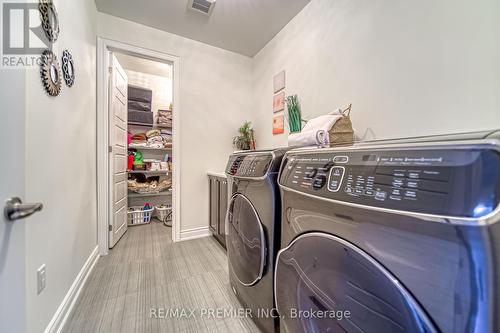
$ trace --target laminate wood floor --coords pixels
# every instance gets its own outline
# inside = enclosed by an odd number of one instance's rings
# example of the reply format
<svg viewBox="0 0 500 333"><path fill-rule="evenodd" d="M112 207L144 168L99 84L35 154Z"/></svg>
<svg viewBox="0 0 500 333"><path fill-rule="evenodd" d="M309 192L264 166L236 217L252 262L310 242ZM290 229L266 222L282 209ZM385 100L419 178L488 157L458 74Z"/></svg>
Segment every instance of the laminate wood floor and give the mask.
<svg viewBox="0 0 500 333"><path fill-rule="evenodd" d="M207 309L237 309L242 307L231 290L228 277L226 253L212 237L177 243L171 241L171 229L160 223L153 222L148 225L131 227L108 256L100 258L88 279L66 324L63 332L103 332L107 333L120 332L242 332L260 332L249 318L234 316L223 316L219 319L208 315ZM180 318L184 308L186 317L190 314L189 310L195 310L194 317ZM175 314L176 308L178 312L177 319Z"/></svg>

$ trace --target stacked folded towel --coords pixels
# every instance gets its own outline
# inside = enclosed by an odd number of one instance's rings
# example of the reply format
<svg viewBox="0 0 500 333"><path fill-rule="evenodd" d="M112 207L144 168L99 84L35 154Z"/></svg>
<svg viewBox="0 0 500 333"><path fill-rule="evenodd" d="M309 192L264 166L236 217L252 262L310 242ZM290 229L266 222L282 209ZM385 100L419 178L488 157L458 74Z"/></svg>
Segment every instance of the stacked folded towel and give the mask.
<svg viewBox="0 0 500 333"><path fill-rule="evenodd" d="M163 139L164 142L167 143L171 143L172 141L172 130L166 129L162 129L160 134Z"/></svg>
<svg viewBox="0 0 500 333"><path fill-rule="evenodd" d="M171 131L168 133L164 133L157 129L153 129L143 133L138 133L132 136L131 141L128 147L137 148L144 147L160 149L166 147L170 145L172 141L171 135Z"/></svg>
<svg viewBox="0 0 500 333"><path fill-rule="evenodd" d="M172 111L168 110L158 110L157 117L157 123L160 125L168 127L172 127Z"/></svg>
<svg viewBox="0 0 500 333"><path fill-rule="evenodd" d="M309 120L300 133L294 133L289 135L288 140L288 146L322 146L329 145L329 131L335 124L339 120L343 117L342 110L338 109L328 114Z"/></svg>

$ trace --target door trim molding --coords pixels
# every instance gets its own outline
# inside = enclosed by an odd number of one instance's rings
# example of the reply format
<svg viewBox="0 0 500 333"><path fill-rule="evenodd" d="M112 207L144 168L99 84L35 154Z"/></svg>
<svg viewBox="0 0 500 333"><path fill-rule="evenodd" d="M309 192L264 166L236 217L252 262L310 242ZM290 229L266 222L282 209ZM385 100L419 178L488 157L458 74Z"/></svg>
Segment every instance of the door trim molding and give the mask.
<svg viewBox="0 0 500 333"><path fill-rule="evenodd" d="M210 228L207 226L203 226L205 227L200 227L184 230L181 231L180 240L182 241L195 239L212 236L211 235Z"/></svg>
<svg viewBox="0 0 500 333"><path fill-rule="evenodd" d="M96 246L81 269L58 308L45 330L44 333L57 333L61 332L68 319L85 284L87 280L94 268L99 258L99 248Z"/></svg>
<svg viewBox="0 0 500 333"><path fill-rule="evenodd" d="M175 243L181 240L180 225L180 215L181 181L180 172L181 168L180 139L180 114L181 110L180 93L180 57L118 41L97 37L97 112L96 116L97 124L97 221L99 253L106 256L109 252L108 237L109 213L108 196L109 190L108 172L109 154L108 150L109 142L108 138L109 126L108 88L109 68L109 52L116 51L141 58L162 62L167 62L173 64L173 103L175 107L173 114L173 139L172 154L173 160L172 183L173 187L172 192L173 215L172 222L172 238Z"/></svg>

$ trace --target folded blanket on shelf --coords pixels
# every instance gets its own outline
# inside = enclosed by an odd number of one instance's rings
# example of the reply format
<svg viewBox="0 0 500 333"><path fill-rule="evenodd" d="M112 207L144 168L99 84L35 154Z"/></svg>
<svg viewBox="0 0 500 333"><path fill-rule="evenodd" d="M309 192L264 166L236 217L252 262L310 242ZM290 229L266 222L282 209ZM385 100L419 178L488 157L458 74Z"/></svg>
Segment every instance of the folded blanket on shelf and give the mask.
<svg viewBox="0 0 500 333"><path fill-rule="evenodd" d="M147 130L146 135L148 139L156 136L159 136L161 132L157 129L153 129L148 131Z"/></svg>
<svg viewBox="0 0 500 333"><path fill-rule="evenodd" d="M172 119L172 111L166 110L158 110L157 114L159 118L160 117L165 118Z"/></svg>
<svg viewBox="0 0 500 333"><path fill-rule="evenodd" d="M163 143L163 138L159 135L151 137L146 141L149 143Z"/></svg>
<svg viewBox="0 0 500 333"><path fill-rule="evenodd" d="M173 123L172 120L164 120L164 121L159 119L158 124L162 126L168 127L172 127Z"/></svg>
<svg viewBox="0 0 500 333"><path fill-rule="evenodd" d="M129 147L147 147L147 143L144 141L142 142L133 142L129 144Z"/></svg>
<svg viewBox="0 0 500 333"><path fill-rule="evenodd" d="M172 129L161 129L160 132L161 135L172 135L173 133Z"/></svg>
<svg viewBox="0 0 500 333"><path fill-rule="evenodd" d="M138 133L134 135L133 134L132 138L133 142L135 140L146 140L147 138L146 133Z"/></svg>

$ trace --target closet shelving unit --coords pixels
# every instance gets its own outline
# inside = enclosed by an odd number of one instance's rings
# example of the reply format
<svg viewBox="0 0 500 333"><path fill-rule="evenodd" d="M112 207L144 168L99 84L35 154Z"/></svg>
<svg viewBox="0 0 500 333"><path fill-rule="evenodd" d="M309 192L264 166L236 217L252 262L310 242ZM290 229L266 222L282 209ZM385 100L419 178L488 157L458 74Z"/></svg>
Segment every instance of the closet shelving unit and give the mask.
<svg viewBox="0 0 500 333"><path fill-rule="evenodd" d="M154 175L167 175L171 172L162 170L157 171L143 170L128 170L127 172L130 174L137 174Z"/></svg>
<svg viewBox="0 0 500 333"><path fill-rule="evenodd" d="M135 198L154 197L167 197L172 195L171 191L163 191L165 192L155 193L143 193L145 194L130 192L128 193L129 198Z"/></svg>
<svg viewBox="0 0 500 333"><path fill-rule="evenodd" d="M128 190L128 198L133 200L134 199L149 199L155 201L159 203L165 203L166 199L172 196L172 192L171 189L169 190L156 193L136 193ZM164 148L138 147L128 146L128 150L136 150L141 151L148 154L164 154L168 153L172 151L172 143ZM128 126L130 131L130 128L142 128L146 131L152 129L172 129L171 127L159 125L160 124L148 124L133 122L128 122ZM143 174L147 176L153 176L157 175L162 176L167 176L171 175L171 170L167 171L161 170L157 171L143 170L127 170L127 174Z"/></svg>

